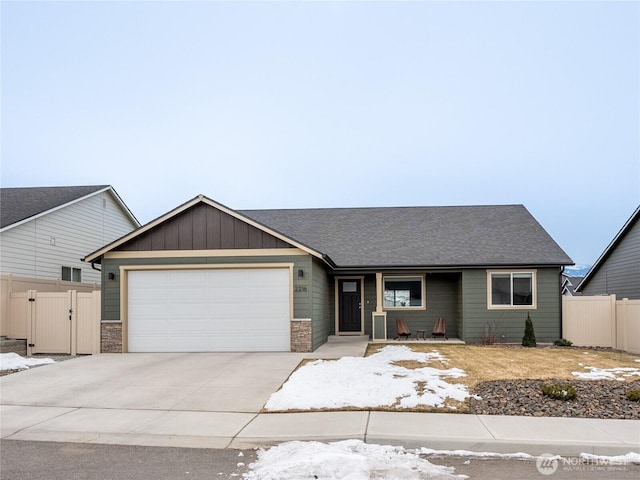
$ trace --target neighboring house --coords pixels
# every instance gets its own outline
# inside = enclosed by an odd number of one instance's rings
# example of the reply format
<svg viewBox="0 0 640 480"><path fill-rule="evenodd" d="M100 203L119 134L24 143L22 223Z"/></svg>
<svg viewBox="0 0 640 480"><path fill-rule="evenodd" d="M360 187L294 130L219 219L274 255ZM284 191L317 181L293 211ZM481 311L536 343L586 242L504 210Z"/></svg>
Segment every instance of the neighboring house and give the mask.
<svg viewBox="0 0 640 480"><path fill-rule="evenodd" d="M580 294L574 290L579 284L582 281L583 277L574 277L570 275L563 273L561 279L561 289L562 295L567 296L579 296Z"/></svg>
<svg viewBox="0 0 640 480"><path fill-rule="evenodd" d="M625 298L632 299L640 299L640 206L639 206L597 260L576 289L580 294L586 296L615 294L618 300Z"/></svg>
<svg viewBox="0 0 640 480"><path fill-rule="evenodd" d="M137 228L141 225L110 185L95 186L36 187L26 188L0 188L0 273L35 279L57 279L75 282L100 283L102 274L81 260L87 253Z"/></svg>
<svg viewBox="0 0 640 480"><path fill-rule="evenodd" d="M438 316L446 318L448 336L477 343L486 327L493 324L507 342L521 342L527 314L531 314L538 342L549 342L561 337L561 296L558 288L562 267L574 263L522 205L495 206L354 208L236 211L200 195L135 231L88 255L84 261L101 264L103 278L102 351L311 351L324 344L331 335L371 335L373 314L387 314L387 338L395 338L395 318L404 318L411 330L425 329L428 337Z"/></svg>

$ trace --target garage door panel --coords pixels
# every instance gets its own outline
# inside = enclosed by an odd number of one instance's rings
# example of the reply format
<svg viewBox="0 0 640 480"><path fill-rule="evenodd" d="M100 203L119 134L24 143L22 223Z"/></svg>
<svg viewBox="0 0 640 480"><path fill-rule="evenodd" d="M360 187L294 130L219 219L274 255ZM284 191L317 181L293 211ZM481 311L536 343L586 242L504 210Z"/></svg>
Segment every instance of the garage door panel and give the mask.
<svg viewBox="0 0 640 480"><path fill-rule="evenodd" d="M240 268L232 269L159 270L129 272L129 309L128 313L129 333L129 351L290 351L290 276L288 268L270 268L258 269Z"/></svg>

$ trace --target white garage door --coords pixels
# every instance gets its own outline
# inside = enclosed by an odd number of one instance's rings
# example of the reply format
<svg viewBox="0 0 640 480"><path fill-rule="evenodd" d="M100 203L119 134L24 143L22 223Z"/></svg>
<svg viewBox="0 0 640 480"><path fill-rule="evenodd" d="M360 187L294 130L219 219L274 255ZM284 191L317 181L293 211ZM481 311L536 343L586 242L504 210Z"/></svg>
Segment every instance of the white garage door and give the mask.
<svg viewBox="0 0 640 480"><path fill-rule="evenodd" d="M129 271L128 276L128 352L204 352L227 351L290 351L290 277L288 268L275 268L243 269L209 269Z"/></svg>

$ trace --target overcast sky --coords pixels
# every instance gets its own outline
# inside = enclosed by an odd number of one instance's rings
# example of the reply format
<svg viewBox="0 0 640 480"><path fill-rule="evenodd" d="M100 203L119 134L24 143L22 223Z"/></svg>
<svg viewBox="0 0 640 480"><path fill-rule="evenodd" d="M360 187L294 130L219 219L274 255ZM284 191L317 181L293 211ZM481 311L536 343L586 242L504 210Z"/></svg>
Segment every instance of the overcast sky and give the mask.
<svg viewBox="0 0 640 480"><path fill-rule="evenodd" d="M636 1L446 2L27 2L1 1L1 181L2 187L111 184L143 224L201 193L234 209L491 204L524 204L577 264L592 264L640 203L640 3Z"/></svg>

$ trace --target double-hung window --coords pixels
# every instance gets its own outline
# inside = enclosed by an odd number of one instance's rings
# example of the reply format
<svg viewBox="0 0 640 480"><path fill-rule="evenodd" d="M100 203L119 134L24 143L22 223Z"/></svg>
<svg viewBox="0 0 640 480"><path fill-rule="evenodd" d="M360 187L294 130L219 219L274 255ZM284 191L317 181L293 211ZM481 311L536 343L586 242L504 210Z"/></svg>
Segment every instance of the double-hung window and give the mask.
<svg viewBox="0 0 640 480"><path fill-rule="evenodd" d="M536 294L535 290L536 278L535 271L490 271L488 274L488 300L489 308L535 308L536 304Z"/></svg>
<svg viewBox="0 0 640 480"><path fill-rule="evenodd" d="M418 276L389 276L384 278L384 308L391 309L425 309L424 277Z"/></svg>

